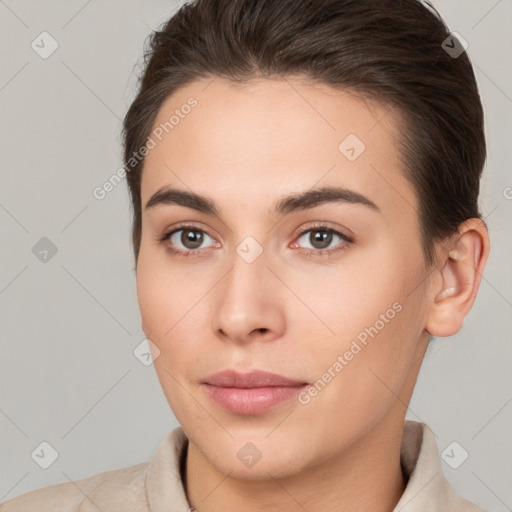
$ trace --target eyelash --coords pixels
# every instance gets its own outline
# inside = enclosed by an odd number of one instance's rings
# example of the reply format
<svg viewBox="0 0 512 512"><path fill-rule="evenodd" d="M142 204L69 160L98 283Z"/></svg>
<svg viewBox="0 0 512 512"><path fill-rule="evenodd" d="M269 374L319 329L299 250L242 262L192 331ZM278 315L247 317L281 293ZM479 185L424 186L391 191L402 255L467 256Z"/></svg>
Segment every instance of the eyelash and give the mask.
<svg viewBox="0 0 512 512"><path fill-rule="evenodd" d="M312 258L315 257L330 257L336 253L346 250L354 241L354 239L321 223L318 223L303 230L296 236L299 240L303 235L312 231L324 232L330 234L338 235L344 241L336 249L301 249L306 253L306 257ZM157 241L162 244L169 240L172 235L180 231L186 230L204 233L213 238L209 233L204 230L192 225L182 225L168 232L164 233L161 237L157 238ZM170 253L179 257L188 258L194 258L200 255L202 249L186 250L177 250L170 245L166 244L166 248Z"/></svg>

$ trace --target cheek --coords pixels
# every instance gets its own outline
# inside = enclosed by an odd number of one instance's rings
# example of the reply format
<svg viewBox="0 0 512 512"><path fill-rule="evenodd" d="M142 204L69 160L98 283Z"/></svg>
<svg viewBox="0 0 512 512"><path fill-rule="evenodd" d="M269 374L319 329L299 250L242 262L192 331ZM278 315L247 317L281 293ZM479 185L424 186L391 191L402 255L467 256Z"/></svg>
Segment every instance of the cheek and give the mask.
<svg viewBox="0 0 512 512"><path fill-rule="evenodd" d="M395 407L401 407L401 403L408 403L406 385L415 351L415 342L407 315L409 314L405 306L384 326L374 320L387 311L387 304L383 308L365 303L365 313L353 318L351 328L355 335L339 336L335 339L330 340L327 346L318 347L309 357L315 362L315 381L301 398L305 421L312 420L309 424L311 428L320 431L318 439L339 440L335 442L345 443L349 439L356 439L374 426ZM313 420L321 417L327 419L319 424Z"/></svg>
<svg viewBox="0 0 512 512"><path fill-rule="evenodd" d="M153 364L162 389L169 405L177 419L182 422L192 414L190 408L191 379L189 373L198 366L195 359L200 351L197 347L197 314L205 314L201 307L193 308L194 297L187 295L187 290L191 288L191 292L197 292L197 286L188 288L183 286L183 276L179 276L170 265L157 264L154 259L147 257L141 249L137 269L137 296L142 322L142 328L147 338L157 347L158 355L154 360Z"/></svg>
<svg viewBox="0 0 512 512"><path fill-rule="evenodd" d="M153 336L157 342L171 335L173 327L179 323L179 319L185 315L187 305L191 300L187 295L194 290L184 282L183 276L177 265L171 265L168 260L166 262L164 251L148 249L142 244L137 269L137 298L142 320L143 329L148 337Z"/></svg>
<svg viewBox="0 0 512 512"><path fill-rule="evenodd" d="M336 404L337 409L344 417L349 409L355 417L363 415L378 415L389 406L401 389L408 374L416 349L416 342L421 332L421 303L423 290L420 285L412 294L412 282L421 282L420 270L392 257L384 268L377 265L347 269L322 280L323 288L321 294L311 293L314 283L310 280L305 281L301 293L310 290L308 304L318 315L333 334L319 343L303 347L308 359L315 362L312 373L316 376L314 396L325 396L317 402ZM309 327L311 333L315 328ZM311 401L317 400L312 396Z"/></svg>
<svg viewBox="0 0 512 512"><path fill-rule="evenodd" d="M171 265L167 262L158 262L158 258L149 257L141 250L137 270L137 296L142 322L142 328L145 334L159 349L160 353L154 365L160 376L164 368L175 374L193 373L191 368L198 368L198 355L204 353L200 347L202 334L204 339L205 318L209 318L208 303L204 298L207 292L180 267Z"/></svg>

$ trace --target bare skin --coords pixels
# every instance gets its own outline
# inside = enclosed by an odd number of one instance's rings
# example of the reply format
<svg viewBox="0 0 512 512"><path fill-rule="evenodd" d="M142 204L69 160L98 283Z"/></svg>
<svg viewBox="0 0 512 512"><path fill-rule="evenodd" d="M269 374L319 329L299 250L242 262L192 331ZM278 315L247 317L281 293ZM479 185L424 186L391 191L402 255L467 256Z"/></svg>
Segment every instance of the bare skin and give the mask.
<svg viewBox="0 0 512 512"><path fill-rule="evenodd" d="M154 343L155 369L170 407L189 439L185 476L186 493L191 506L200 512L279 510L283 512L302 510L391 512L406 486L400 466L400 447L405 417L430 334L441 338L458 332L475 299L489 251L489 239L484 224L476 218L465 222L458 235L438 249L435 267L426 267L421 247L417 195L403 175L395 138L401 129L396 112L325 86L290 77L284 80L258 80L242 88L220 78L190 84L165 101L154 126L164 122L192 96L199 102L147 155L141 186L142 206L164 185L210 198L217 208L216 216L177 204L161 204L144 210L141 246L137 268L137 291L144 333ZM313 384L323 377L327 384L307 401L292 398L261 414L233 414L211 400L202 383L205 377L228 367L244 373L257 368ZM370 199L379 209L359 203L335 201L277 216L270 211L285 196L327 186L348 188ZM350 133L364 142L366 149L352 162L338 148ZM251 468L236 455L250 441L262 456ZM161 243L157 238L192 223L189 234L202 235L202 243L193 245L181 230ZM371 325L378 331L351 357L347 352ZM236 252L241 243L247 251L262 250L250 264ZM341 233L322 243L317 235L328 229ZM187 258L169 251L170 246L180 253L192 251ZM258 245L245 245L251 236ZM343 357L342 370L335 362Z"/></svg>

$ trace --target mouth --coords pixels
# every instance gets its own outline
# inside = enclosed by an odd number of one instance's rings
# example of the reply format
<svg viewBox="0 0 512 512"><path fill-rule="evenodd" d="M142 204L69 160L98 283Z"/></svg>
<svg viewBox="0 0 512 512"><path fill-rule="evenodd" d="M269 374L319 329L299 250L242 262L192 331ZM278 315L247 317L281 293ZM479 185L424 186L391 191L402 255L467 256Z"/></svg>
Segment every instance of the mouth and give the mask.
<svg viewBox="0 0 512 512"><path fill-rule="evenodd" d="M289 378L276 374L259 370L255 370L247 373L240 373L233 370L225 370L206 378L202 383L210 398L218 405L231 412L248 415L260 414L273 408L279 404L296 396L308 386L307 382Z"/></svg>

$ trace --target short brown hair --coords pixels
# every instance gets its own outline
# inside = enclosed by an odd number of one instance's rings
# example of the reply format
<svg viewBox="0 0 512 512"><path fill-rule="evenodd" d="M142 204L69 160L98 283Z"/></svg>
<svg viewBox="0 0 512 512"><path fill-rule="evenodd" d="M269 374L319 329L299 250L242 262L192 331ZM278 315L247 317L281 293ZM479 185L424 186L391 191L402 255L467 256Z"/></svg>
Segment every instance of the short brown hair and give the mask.
<svg viewBox="0 0 512 512"><path fill-rule="evenodd" d="M417 0L230 0L196 0L184 4L161 28L150 35L149 48L145 53L143 74L139 77L139 90L125 117L123 126L124 158L132 204L132 241L136 266L141 242L141 181L144 159L133 163L132 155L144 147L162 103L179 89L196 80L219 76L240 84L255 78L275 78L298 75L392 106L405 121L398 141L404 174L418 195L422 245L426 263L431 266L435 258L434 244L457 232L461 222L473 217L482 218L478 206L480 179L486 157L483 111L472 66L466 52L455 58L442 47L450 33L443 21Z"/></svg>

